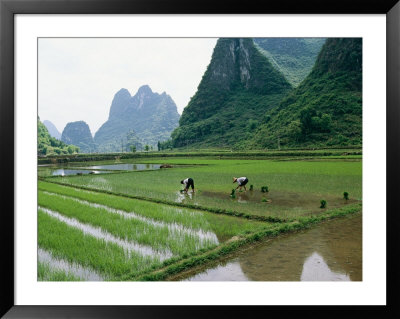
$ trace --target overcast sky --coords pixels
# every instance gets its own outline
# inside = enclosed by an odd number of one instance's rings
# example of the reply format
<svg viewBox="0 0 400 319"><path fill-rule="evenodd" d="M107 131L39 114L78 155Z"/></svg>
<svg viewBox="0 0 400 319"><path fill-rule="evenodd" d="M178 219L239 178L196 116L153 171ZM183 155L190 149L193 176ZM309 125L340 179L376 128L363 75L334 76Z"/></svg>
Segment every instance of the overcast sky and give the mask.
<svg viewBox="0 0 400 319"><path fill-rule="evenodd" d="M108 118L111 103L115 93L122 88L126 88L133 96L141 85L148 84L154 92L160 93L165 92L170 95L175 102L180 114L196 91L202 77L211 59L212 52L217 40L216 38L120 38L99 39L89 38L40 38L39 42L38 61L39 98L38 111L41 121L48 120L52 122L61 133L68 122L83 120L88 124L93 135Z"/></svg>

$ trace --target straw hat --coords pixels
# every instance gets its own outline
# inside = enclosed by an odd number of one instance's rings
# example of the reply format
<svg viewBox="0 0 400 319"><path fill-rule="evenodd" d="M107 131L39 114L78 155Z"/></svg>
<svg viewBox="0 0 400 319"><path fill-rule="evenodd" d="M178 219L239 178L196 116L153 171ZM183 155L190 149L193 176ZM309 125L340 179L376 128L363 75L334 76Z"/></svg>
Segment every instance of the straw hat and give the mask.
<svg viewBox="0 0 400 319"><path fill-rule="evenodd" d="M237 180L237 178L235 177L233 177L233 182L234 184Z"/></svg>

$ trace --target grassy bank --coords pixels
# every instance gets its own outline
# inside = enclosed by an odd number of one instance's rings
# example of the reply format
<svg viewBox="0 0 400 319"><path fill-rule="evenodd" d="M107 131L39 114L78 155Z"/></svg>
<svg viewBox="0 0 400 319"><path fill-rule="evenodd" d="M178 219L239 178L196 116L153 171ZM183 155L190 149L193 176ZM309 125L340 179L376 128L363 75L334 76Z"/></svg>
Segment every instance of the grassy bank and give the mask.
<svg viewBox="0 0 400 319"><path fill-rule="evenodd" d="M244 158L248 157L252 158L256 158L296 156L329 156L352 155L362 155L362 148L346 148L320 149L298 149L276 150L233 151L231 150L188 150L172 151L150 152L126 153L104 153L61 155L55 155L38 158L38 164L56 164L78 162L99 161L120 159L118 160L129 159L162 158L212 157L231 158Z"/></svg>

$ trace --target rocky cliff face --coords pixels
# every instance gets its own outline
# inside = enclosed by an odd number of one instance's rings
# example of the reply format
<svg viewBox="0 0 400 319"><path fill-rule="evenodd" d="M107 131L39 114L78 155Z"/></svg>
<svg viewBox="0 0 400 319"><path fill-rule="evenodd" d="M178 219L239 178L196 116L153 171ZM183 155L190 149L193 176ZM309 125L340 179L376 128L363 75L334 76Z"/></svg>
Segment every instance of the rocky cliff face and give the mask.
<svg viewBox="0 0 400 319"><path fill-rule="evenodd" d="M77 121L75 122L71 122L67 124L63 131L61 138L62 141L67 144L72 144L79 147L81 153L90 153L96 151L96 147L94 143L92 135L90 131L89 127L86 122L82 121Z"/></svg>
<svg viewBox="0 0 400 319"><path fill-rule="evenodd" d="M218 40L209 65L198 87L197 91L183 112L179 123L180 127L173 132L173 145L177 147L200 143L206 143L221 146L229 146L233 141L233 132L237 130L242 131L248 126L254 127L255 123L249 123L253 121L258 121L260 112L264 113L267 109L279 101L281 97L293 88L279 71L275 69L269 61L255 46L251 38L223 38ZM219 140L217 145L215 140Z"/></svg>
<svg viewBox="0 0 400 319"><path fill-rule="evenodd" d="M103 152L110 151L121 151L121 143L124 150L129 148L127 136L134 134L136 136L134 144L140 149L142 144L146 144L155 146L158 141L163 141L168 139L173 129L177 127L179 119L176 105L170 96L164 92L160 94L153 92L148 85L141 86L133 97L127 89L122 89L116 93L112 102L108 119L99 129L95 135L94 140L99 147L99 151Z"/></svg>
<svg viewBox="0 0 400 319"><path fill-rule="evenodd" d="M214 50L211 62L198 89L212 85L217 85L223 90L233 90L240 87L260 93L268 94L269 93L279 93L291 87L282 77L260 53L253 44L253 40L249 38L230 38L228 39L219 39Z"/></svg>
<svg viewBox="0 0 400 319"><path fill-rule="evenodd" d="M117 118L122 116L126 112L127 108L129 108L131 97L131 95L128 90L123 88L116 93L114 97L110 108L109 117L108 119Z"/></svg>

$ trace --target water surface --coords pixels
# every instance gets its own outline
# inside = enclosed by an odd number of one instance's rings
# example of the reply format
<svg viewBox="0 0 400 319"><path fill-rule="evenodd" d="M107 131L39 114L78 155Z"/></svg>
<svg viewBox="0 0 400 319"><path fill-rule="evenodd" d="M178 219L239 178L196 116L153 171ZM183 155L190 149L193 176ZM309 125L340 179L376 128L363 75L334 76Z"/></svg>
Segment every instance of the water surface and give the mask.
<svg viewBox="0 0 400 319"><path fill-rule="evenodd" d="M114 164L100 165L88 166L84 168L95 169L116 170L131 170L136 171L149 170L153 170L160 169L161 164L150 164L152 163L146 164L132 164L127 163L123 164Z"/></svg>
<svg viewBox="0 0 400 319"><path fill-rule="evenodd" d="M109 173L113 171L135 171L154 170L158 170L162 164L107 164L86 166L82 166L82 163L73 163L66 166L49 164L51 165L38 165L38 175L42 177L55 176L64 176L86 174L96 174Z"/></svg>
<svg viewBox="0 0 400 319"><path fill-rule="evenodd" d="M44 177L51 176L63 176L87 174L92 174L109 173L106 171L87 170L83 169L71 169L55 167L39 167L38 170L38 176Z"/></svg>
<svg viewBox="0 0 400 319"><path fill-rule="evenodd" d="M356 215L328 221L318 225L310 229L295 233L283 235L274 239L266 240L249 248L240 251L227 260L210 265L207 269L198 268L172 280L205 281L362 281L362 218L360 213Z"/></svg>

